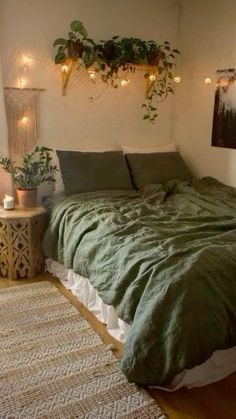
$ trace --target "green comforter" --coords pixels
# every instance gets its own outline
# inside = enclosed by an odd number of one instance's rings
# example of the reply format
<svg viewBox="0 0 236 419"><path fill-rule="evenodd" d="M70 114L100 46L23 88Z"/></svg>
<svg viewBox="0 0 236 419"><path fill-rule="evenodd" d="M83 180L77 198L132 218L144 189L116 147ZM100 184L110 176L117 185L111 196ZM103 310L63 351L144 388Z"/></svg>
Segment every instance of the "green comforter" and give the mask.
<svg viewBox="0 0 236 419"><path fill-rule="evenodd" d="M173 181L163 185L149 185L140 192L130 191L118 191L86 193L65 198L56 203L52 211L50 224L44 239L44 248L47 256L89 279L105 303L114 306L119 317L130 324L130 327L121 362L121 368L130 381L142 384L167 385L175 375L183 370L204 362L217 349L229 348L236 345L236 189L224 186L212 178L206 178L189 185L185 182Z"/></svg>

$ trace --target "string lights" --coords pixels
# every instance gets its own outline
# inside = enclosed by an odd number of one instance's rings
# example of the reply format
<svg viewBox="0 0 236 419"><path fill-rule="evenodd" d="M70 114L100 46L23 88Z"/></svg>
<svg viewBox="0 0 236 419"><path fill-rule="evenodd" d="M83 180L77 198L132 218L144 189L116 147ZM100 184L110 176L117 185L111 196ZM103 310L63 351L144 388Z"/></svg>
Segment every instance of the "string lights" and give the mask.
<svg viewBox="0 0 236 419"><path fill-rule="evenodd" d="M149 76L149 80L152 82L156 80L156 75L154 74L150 74Z"/></svg>
<svg viewBox="0 0 236 419"><path fill-rule="evenodd" d="M94 82L96 79L96 71L94 69L90 69L86 72L88 72L89 78L90 80Z"/></svg>
<svg viewBox="0 0 236 419"><path fill-rule="evenodd" d="M94 84L97 78L97 74L98 70L94 68L88 68L86 71L89 78ZM70 71L71 71L70 66L68 63L62 63L61 66L61 70L64 77L66 77L66 82L68 82L68 79ZM150 82L155 82L158 76L158 69L156 74L153 72L145 75L145 77L149 79ZM121 77L120 84L122 87L127 87L130 82L130 81L126 76L122 78ZM24 66L28 68L28 67L31 57L26 55L22 57L22 61L24 64ZM173 78L173 82L176 84L180 84L182 80L181 75L177 75ZM209 76L202 80L204 80L205 85L209 85L212 84L212 80ZM22 82L21 89L25 83L22 79L21 84Z"/></svg>
<svg viewBox="0 0 236 419"><path fill-rule="evenodd" d="M26 54L23 54L20 59L21 65L19 80L19 87L20 89L24 89L26 84L26 79L21 77L22 71L22 70L25 72L29 71L29 67L31 60L32 60L30 56ZM28 116L24 116L21 118L21 122L22 126L27 127L29 126L30 120Z"/></svg>
<svg viewBox="0 0 236 419"><path fill-rule="evenodd" d="M29 66L30 62L31 59L29 55L23 55L22 57L22 61L23 69L24 71L28 71L29 70Z"/></svg>
<svg viewBox="0 0 236 419"><path fill-rule="evenodd" d="M212 82L211 78L205 78L205 83L206 85L210 85Z"/></svg>
<svg viewBox="0 0 236 419"><path fill-rule="evenodd" d="M29 71L29 67L32 59L30 55L26 54L24 54L20 56L20 63L19 80L19 88L22 89L24 88L26 83L26 79L23 77L22 79L22 71L25 72Z"/></svg>
<svg viewBox="0 0 236 419"><path fill-rule="evenodd" d="M69 70L69 69L68 65L64 64L62 64L61 67L62 72L67 75Z"/></svg>
<svg viewBox="0 0 236 419"><path fill-rule="evenodd" d="M30 121L28 117L26 116L24 116L21 120L22 124L25 126L27 126L28 125Z"/></svg>
<svg viewBox="0 0 236 419"><path fill-rule="evenodd" d="M177 85L178 84L181 82L181 77L180 76L176 76L175 78L174 76L174 81Z"/></svg>
<svg viewBox="0 0 236 419"><path fill-rule="evenodd" d="M130 80L126 79L122 79L120 83L122 87L126 87L130 82Z"/></svg>
<svg viewBox="0 0 236 419"><path fill-rule="evenodd" d="M23 89L25 85L25 83L26 83L24 79L20 78L19 81L19 85L20 89Z"/></svg>

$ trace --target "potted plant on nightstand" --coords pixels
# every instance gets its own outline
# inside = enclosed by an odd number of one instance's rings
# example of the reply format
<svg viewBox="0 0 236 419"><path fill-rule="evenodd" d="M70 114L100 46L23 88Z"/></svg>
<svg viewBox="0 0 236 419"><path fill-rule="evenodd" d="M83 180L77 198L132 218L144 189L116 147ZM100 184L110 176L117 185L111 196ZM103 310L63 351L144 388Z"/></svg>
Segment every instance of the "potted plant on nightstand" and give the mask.
<svg viewBox="0 0 236 419"><path fill-rule="evenodd" d="M58 170L56 166L52 164L51 149L43 146L36 146L34 150L30 153L25 154L22 158L22 162L21 166L16 165L10 158L0 155L0 164L6 172L11 174L16 189L19 205L21 208L36 206L37 198L37 189L42 183L46 182L50 183L55 182L55 174Z"/></svg>

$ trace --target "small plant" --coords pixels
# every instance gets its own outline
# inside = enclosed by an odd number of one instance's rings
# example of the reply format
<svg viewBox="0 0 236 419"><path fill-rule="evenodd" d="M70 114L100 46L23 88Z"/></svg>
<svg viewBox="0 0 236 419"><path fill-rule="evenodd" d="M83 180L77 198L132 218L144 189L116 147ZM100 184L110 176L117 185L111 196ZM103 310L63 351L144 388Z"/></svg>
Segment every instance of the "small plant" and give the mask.
<svg viewBox="0 0 236 419"><path fill-rule="evenodd" d="M58 170L56 166L52 164L52 158L50 154L51 149L43 146L36 146L34 150L30 153L25 154L22 158L22 165L18 166L7 157L0 155L0 164L6 172L10 173L12 177L13 182L18 189L29 190L37 189L38 186L45 182L51 183L55 181L55 174Z"/></svg>
<svg viewBox="0 0 236 419"><path fill-rule="evenodd" d="M68 34L69 39L61 38L56 39L53 45L54 47L58 47L57 53L55 57L55 63L57 64L62 63L65 59L69 57L76 61L81 58L81 64L87 67L91 66L95 59L95 45L94 41L90 38L88 38L88 33L82 22L76 20L71 22L70 27L71 30Z"/></svg>

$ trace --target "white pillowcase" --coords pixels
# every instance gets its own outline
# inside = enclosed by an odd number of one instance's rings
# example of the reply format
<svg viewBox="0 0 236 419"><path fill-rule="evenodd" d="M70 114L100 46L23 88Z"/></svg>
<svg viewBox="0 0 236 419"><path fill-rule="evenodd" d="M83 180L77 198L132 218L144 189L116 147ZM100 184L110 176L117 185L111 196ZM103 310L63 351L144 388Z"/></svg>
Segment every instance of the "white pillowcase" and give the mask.
<svg viewBox="0 0 236 419"><path fill-rule="evenodd" d="M164 145L152 147L145 147L137 148L130 146L122 146L122 150L124 154L148 154L153 153L170 152L174 152L176 151L176 147L174 143L169 143Z"/></svg>

